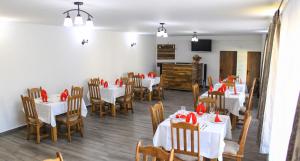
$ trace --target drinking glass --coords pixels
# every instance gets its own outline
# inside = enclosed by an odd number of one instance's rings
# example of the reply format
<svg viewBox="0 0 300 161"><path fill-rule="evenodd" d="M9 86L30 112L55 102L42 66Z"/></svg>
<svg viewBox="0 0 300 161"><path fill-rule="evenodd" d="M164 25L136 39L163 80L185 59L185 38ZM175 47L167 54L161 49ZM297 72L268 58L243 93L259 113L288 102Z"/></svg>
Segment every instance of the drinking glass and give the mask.
<svg viewBox="0 0 300 161"><path fill-rule="evenodd" d="M185 106L181 106L181 111L186 111L186 107Z"/></svg>

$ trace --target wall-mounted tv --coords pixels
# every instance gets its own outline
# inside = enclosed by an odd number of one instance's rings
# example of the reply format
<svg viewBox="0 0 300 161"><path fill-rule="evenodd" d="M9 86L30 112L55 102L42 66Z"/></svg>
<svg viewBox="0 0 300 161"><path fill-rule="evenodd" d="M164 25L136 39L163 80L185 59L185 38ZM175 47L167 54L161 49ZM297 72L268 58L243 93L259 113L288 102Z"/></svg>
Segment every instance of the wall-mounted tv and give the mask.
<svg viewBox="0 0 300 161"><path fill-rule="evenodd" d="M192 40L191 45L191 50L194 51L211 51L212 44L212 40L208 39L199 39L198 42L193 42Z"/></svg>

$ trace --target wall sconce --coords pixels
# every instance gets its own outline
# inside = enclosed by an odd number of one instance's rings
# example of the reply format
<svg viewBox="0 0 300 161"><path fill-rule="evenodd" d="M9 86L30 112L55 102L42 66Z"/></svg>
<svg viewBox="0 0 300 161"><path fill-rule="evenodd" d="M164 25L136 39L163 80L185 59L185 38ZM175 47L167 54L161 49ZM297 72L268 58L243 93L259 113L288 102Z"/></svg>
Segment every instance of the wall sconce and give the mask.
<svg viewBox="0 0 300 161"><path fill-rule="evenodd" d="M131 43L131 47L134 47L136 44L137 43Z"/></svg>
<svg viewBox="0 0 300 161"><path fill-rule="evenodd" d="M88 43L88 39L85 40L84 38L81 43L83 45L86 43Z"/></svg>

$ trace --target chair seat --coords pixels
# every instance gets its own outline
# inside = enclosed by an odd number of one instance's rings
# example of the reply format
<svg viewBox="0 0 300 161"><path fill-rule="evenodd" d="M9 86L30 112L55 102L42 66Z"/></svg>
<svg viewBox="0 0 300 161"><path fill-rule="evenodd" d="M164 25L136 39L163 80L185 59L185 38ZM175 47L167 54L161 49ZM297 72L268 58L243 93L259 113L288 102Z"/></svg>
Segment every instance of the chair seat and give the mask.
<svg viewBox="0 0 300 161"><path fill-rule="evenodd" d="M67 121L67 116L65 115L60 115L56 117L56 119L59 123L60 122L66 123ZM70 118L69 121L72 122L76 121L80 118L78 116L74 116Z"/></svg>
<svg viewBox="0 0 300 161"><path fill-rule="evenodd" d="M225 155L226 153L228 154L237 155L237 153L239 150L239 144L236 142L228 140L225 140L225 146L224 151Z"/></svg>
<svg viewBox="0 0 300 161"><path fill-rule="evenodd" d="M33 125L37 125L37 123L35 119L29 118L29 124ZM39 120L38 120L40 125L43 125L43 121Z"/></svg>

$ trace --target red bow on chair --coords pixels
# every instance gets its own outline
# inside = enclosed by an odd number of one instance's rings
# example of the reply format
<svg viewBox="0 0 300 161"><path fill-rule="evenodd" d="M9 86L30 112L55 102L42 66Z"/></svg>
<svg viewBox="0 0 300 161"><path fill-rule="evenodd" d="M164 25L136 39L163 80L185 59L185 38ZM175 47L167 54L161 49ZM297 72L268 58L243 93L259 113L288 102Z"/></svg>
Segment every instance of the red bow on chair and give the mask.
<svg viewBox="0 0 300 161"><path fill-rule="evenodd" d="M104 80L102 79L101 78L100 84L103 85L104 84Z"/></svg>
<svg viewBox="0 0 300 161"><path fill-rule="evenodd" d="M196 115L192 112L188 114L186 118L186 122L189 123L190 123L191 118L192 120L192 124L196 124L197 123L197 119Z"/></svg>
<svg viewBox="0 0 300 161"><path fill-rule="evenodd" d="M66 89L61 93L60 98L61 101L66 101L69 94L68 95L68 90Z"/></svg>
<svg viewBox="0 0 300 161"><path fill-rule="evenodd" d="M119 79L116 79L115 84L116 85L120 84L119 83Z"/></svg>
<svg viewBox="0 0 300 161"><path fill-rule="evenodd" d="M146 75L142 74L141 73L140 78L144 79L146 77L144 76Z"/></svg>
<svg viewBox="0 0 300 161"><path fill-rule="evenodd" d="M122 79L120 79L119 84L120 88L121 87L123 86L123 82Z"/></svg>
<svg viewBox="0 0 300 161"><path fill-rule="evenodd" d="M210 94L213 90L213 86L211 85L210 85L209 92Z"/></svg>
<svg viewBox="0 0 300 161"><path fill-rule="evenodd" d="M104 86L104 88L108 88L108 83L109 82L105 81Z"/></svg>
<svg viewBox="0 0 300 161"><path fill-rule="evenodd" d="M228 82L229 82L233 83L234 81L234 80L233 76L228 76L227 78Z"/></svg>
<svg viewBox="0 0 300 161"><path fill-rule="evenodd" d="M47 101L48 99L47 93L45 89L42 89L41 92L41 97L43 102L49 102Z"/></svg>

